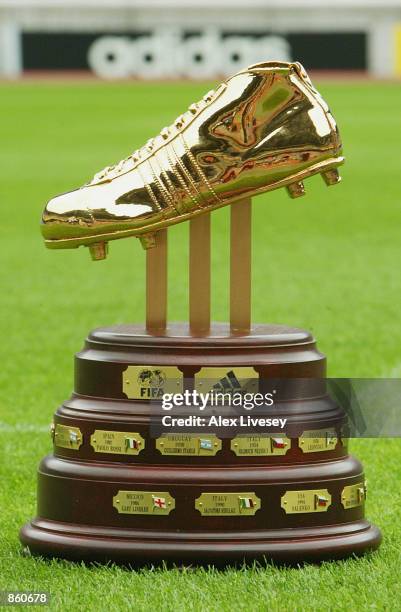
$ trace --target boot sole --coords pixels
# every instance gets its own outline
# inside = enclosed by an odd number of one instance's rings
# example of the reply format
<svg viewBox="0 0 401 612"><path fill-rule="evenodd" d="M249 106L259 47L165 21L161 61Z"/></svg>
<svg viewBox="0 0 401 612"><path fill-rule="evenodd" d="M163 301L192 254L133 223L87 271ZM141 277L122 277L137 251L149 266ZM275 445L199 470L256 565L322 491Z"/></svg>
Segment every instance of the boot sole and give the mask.
<svg viewBox="0 0 401 612"><path fill-rule="evenodd" d="M301 172L271 184L267 187L259 188L243 194L241 198L238 197L191 212L170 220L166 224L166 220L150 225L140 231L134 229L115 231L117 232L63 239L45 240L46 247L51 249L76 248L80 246L89 246L93 259L104 259L107 255L108 241L129 237L136 237L140 239L144 248L151 248L154 244L154 234L161 229L188 220L196 215L212 211L229 205L241 199L254 196L281 188L286 187L291 198L295 198L305 195L303 180L320 173L327 186L338 184L341 180L337 168L344 163L344 157L337 157L325 160Z"/></svg>

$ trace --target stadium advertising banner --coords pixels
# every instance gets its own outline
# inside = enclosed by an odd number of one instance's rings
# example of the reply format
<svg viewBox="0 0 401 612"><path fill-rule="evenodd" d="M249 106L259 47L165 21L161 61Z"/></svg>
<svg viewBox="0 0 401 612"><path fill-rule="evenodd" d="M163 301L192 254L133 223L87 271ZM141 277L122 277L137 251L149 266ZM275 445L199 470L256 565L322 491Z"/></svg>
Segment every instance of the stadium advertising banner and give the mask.
<svg viewBox="0 0 401 612"><path fill-rule="evenodd" d="M228 75L240 67L268 57L288 61L297 58L311 69L326 70L367 70L367 34L361 31L349 32L302 32L277 35L269 32L190 31L164 31L162 32L138 31L129 33L30 32L22 33L23 69L28 70L90 70L104 78L208 78L217 75Z"/></svg>

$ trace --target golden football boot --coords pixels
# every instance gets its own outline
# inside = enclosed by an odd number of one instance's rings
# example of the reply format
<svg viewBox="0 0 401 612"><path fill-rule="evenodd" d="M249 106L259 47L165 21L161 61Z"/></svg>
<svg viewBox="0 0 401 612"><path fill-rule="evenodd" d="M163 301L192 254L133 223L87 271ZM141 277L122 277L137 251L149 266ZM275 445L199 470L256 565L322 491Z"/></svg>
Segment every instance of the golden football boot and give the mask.
<svg viewBox="0 0 401 612"><path fill-rule="evenodd" d="M139 237L145 249L154 245L154 235L158 230L232 203L237 200L285 186L292 198L304 195L303 179L320 172L328 186L340 181L337 168L343 161L340 137L334 120L327 105L313 86L303 67L299 63L267 62L250 66L230 78L193 105L170 126L122 161L101 171L85 186L49 200L43 215L42 230L47 248L69 248L88 245L95 260L105 258L108 241L129 236Z"/></svg>

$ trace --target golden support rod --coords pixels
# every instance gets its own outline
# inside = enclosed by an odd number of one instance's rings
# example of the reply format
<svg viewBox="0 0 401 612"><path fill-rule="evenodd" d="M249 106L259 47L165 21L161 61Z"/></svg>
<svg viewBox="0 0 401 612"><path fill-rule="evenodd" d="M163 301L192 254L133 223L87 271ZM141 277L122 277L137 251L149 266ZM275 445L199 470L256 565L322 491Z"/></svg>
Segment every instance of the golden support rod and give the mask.
<svg viewBox="0 0 401 612"><path fill-rule="evenodd" d="M146 329L149 334L164 334L166 329L167 315L167 229L162 229L155 234L155 246L146 250Z"/></svg>
<svg viewBox="0 0 401 612"><path fill-rule="evenodd" d="M210 212L191 218L190 223L189 271L189 314L190 330L192 335L205 335L209 333L210 329L210 269L211 265L210 244L210 229L211 225L210 220Z"/></svg>
<svg viewBox="0 0 401 612"><path fill-rule="evenodd" d="M230 323L231 333L236 334L249 334L251 325L251 216L251 198L246 198L231 205L231 230L230 259Z"/></svg>

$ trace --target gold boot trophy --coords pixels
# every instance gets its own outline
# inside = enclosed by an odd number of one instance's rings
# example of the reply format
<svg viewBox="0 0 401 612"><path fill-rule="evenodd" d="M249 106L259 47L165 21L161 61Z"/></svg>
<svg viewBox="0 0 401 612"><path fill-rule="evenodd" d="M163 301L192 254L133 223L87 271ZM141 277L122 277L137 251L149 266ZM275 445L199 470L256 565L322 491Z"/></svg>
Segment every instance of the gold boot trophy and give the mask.
<svg viewBox="0 0 401 612"><path fill-rule="evenodd" d="M292 562L310 559L337 558L374 549L380 544L380 531L364 519L365 483L361 464L347 452L343 409L328 396L324 382L326 361L309 332L278 325L251 325L251 196L285 186L292 198L305 194L302 180L319 172L328 186L339 182L338 166L343 162L339 133L330 111L299 63L267 62L248 67L220 85L132 155L97 174L86 186L50 200L43 215L42 233L49 248L89 247L93 259L105 259L109 241L136 235L147 250L147 306L146 329L128 324L91 331L83 350L76 355L75 393L56 411L53 428L54 453L43 460L39 469L38 516L21 530L21 540L34 553L76 559L139 562L169 561L222 563L261 558ZM152 423L160 424L164 415L161 399L165 392L183 394L185 388L192 392L257 390L278 392L274 403L253 409L252 417L285 416L286 428L270 432L234 430L229 436L220 429L153 431ZM210 211L231 204L231 238L230 325L210 324ZM190 220L190 302L189 325L167 324L167 226ZM224 413L224 406L213 410L216 419ZM184 405L179 414L186 415L192 406Z"/></svg>

